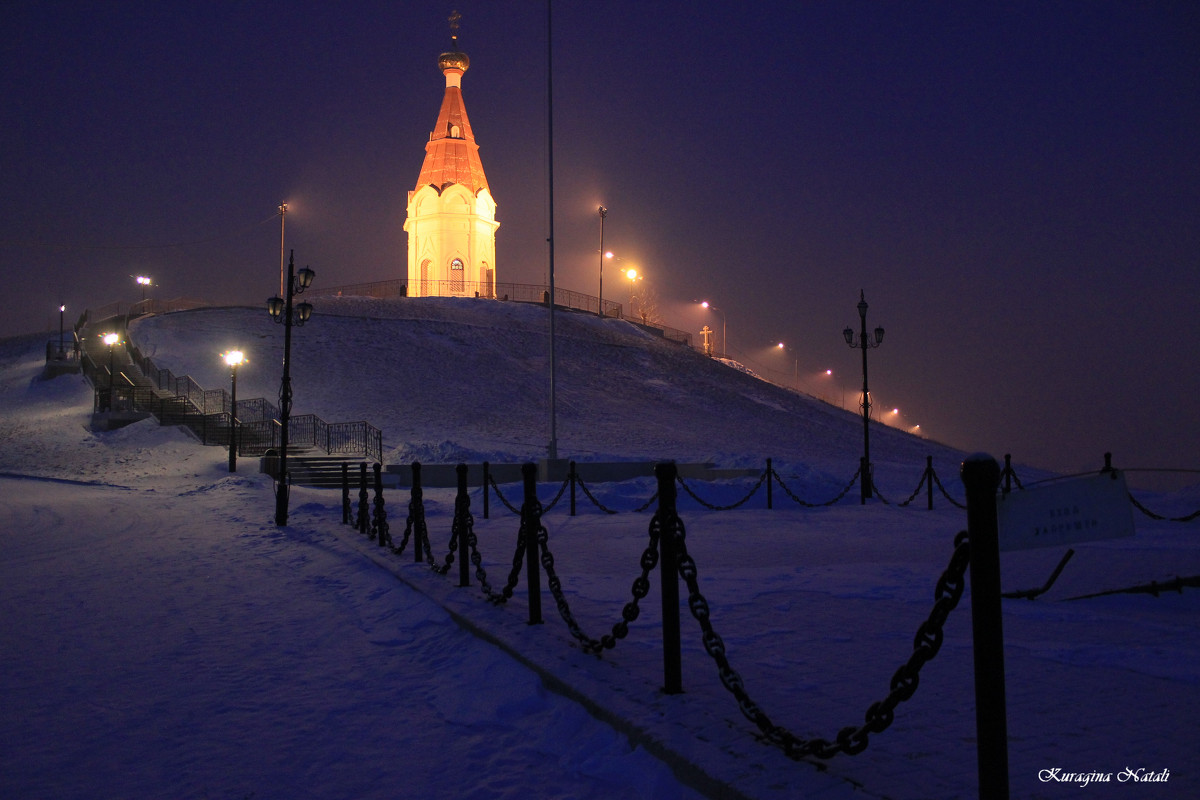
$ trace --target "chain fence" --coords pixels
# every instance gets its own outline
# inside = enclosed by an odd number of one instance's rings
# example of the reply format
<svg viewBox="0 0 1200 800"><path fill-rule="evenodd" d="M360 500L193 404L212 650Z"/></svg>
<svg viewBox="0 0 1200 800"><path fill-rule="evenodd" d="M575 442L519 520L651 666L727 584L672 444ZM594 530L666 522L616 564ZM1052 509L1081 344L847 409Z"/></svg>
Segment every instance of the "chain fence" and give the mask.
<svg viewBox="0 0 1200 800"><path fill-rule="evenodd" d="M651 573L660 566L665 590L681 579L687 588L687 607L700 628L703 648L715 663L719 679L733 697L743 715L758 728L759 738L794 759L809 758L828 759L840 754L854 755L867 749L869 735L883 732L894 720L896 707L915 694L921 668L940 651L945 621L962 596L970 551L966 530L957 535L951 561L936 583L933 608L915 635L911 656L894 673L886 696L868 707L862 724L844 727L831 739L800 737L774 722L751 697L740 674L731 665L725 644L713 625L709 603L700 590L697 565L687 549L685 526L676 509L674 485L694 495L670 463L659 473L657 493L658 507L649 522L647 543L639 559L639 572L631 583L631 597L608 632L595 639L584 631L570 608L549 542L549 533L541 518L545 511L537 497L532 465L527 465L524 502L519 510L520 524L509 577L503 589L494 590L488 582L470 508L470 493L466 487L466 466L461 464L448 552L440 564L433 556L426 519L419 464L413 464L413 479L404 534L398 546L393 541L388 529L379 465L375 466L374 520L365 526L361 520L366 504L366 464L360 466L359 519L354 526L371 540L401 556L411 538L414 543L414 561L423 561L440 576L448 573L458 553L463 555L460 586L468 586L466 559L467 552L485 599L498 606L512 597L527 558L529 572L536 568L529 552L533 548L566 629L584 652L599 656L628 636L630 625L640 617L640 602L649 594ZM343 523L350 523L348 469L343 465ZM761 489L765 481L778 478L769 466L749 494L729 508L740 506ZM668 652L672 646L664 617L664 647ZM531 592L538 591L536 576L528 574ZM673 625L677 653L679 628L677 615ZM562 498L564 483L553 502Z"/></svg>

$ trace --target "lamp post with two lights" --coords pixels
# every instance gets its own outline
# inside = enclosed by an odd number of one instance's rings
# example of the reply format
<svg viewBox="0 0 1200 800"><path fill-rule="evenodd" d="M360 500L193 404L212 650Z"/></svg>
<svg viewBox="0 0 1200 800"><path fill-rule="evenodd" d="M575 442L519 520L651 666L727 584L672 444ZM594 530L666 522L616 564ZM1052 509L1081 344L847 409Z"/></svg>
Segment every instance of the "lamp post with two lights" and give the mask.
<svg viewBox="0 0 1200 800"><path fill-rule="evenodd" d="M285 332L284 343L283 373L280 391L280 445L278 466L275 522L277 526L287 525L288 505L287 463L288 430L292 398L290 371L291 327L305 324L311 316L312 304L305 302L299 303L293 310L293 297L300 294L310 286L316 273L307 267L301 269L297 275L294 269L294 250L289 257L287 272L285 297L275 296L267 301L268 312L275 322L284 325Z"/></svg>
<svg viewBox="0 0 1200 800"><path fill-rule="evenodd" d="M869 394L867 350L880 346L884 337L884 330L881 326L874 329L874 339L868 336L866 321L868 306L865 300L865 292L860 290L860 301L857 306L860 318L860 331L857 338L853 329L849 327L844 329L843 336L847 344L852 348L861 349L863 378L861 410L862 412L864 439L864 450L860 469L861 503L865 504L866 500L872 496L870 471L871 467L869 449L869 420L871 403Z"/></svg>

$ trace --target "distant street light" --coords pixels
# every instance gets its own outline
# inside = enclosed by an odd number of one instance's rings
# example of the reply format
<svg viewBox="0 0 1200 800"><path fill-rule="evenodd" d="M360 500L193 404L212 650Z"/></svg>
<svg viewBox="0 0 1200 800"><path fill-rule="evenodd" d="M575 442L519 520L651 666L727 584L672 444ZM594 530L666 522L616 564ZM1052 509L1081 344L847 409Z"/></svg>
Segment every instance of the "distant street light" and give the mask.
<svg viewBox="0 0 1200 800"><path fill-rule="evenodd" d="M141 299L144 304L146 298L146 288L153 285L151 277L140 275L136 277L136 281L141 287Z"/></svg>
<svg viewBox="0 0 1200 800"><path fill-rule="evenodd" d="M275 522L277 526L287 525L288 504L287 463L288 429L292 397L290 372L291 331L293 325L301 326L307 322L312 312L312 305L306 302L300 303L293 313L293 298L309 287L315 276L315 272L307 267L300 270L297 277L294 268L294 250L288 260L286 291L284 297L272 297L267 302L268 312L274 321L285 326L283 370L280 394L280 447Z"/></svg>
<svg viewBox="0 0 1200 800"><path fill-rule="evenodd" d="M728 358L728 350L726 334L727 331L726 324L725 314L723 310L711 304L706 300L699 303L703 308L712 310L721 314L722 318L722 355Z"/></svg>
<svg viewBox="0 0 1200 800"><path fill-rule="evenodd" d="M237 382L237 371L239 366L245 363L243 351L238 350L232 350L222 354L224 362L231 368L231 404L229 422L229 473L236 472L236 458L238 442L237 431L238 422L236 415L237 394L236 390Z"/></svg>
<svg viewBox="0 0 1200 800"><path fill-rule="evenodd" d="M598 309L598 315L604 317L603 300L603 267L605 258L604 243L604 224L607 213L607 209L601 205L598 209L600 220L600 249L599 272ZM607 257L611 257L611 252Z"/></svg>
<svg viewBox="0 0 1200 800"><path fill-rule="evenodd" d="M800 391L798 377L798 357L791 351L787 347L784 342L779 342L777 345L777 349L787 352L792 354L792 359L794 364L793 379L793 388L798 392Z"/></svg>
<svg viewBox="0 0 1200 800"><path fill-rule="evenodd" d="M634 291L635 281L640 279L637 270L633 268L629 268L625 273L630 282L630 317L634 316L633 315Z"/></svg>
<svg viewBox="0 0 1200 800"><path fill-rule="evenodd" d="M62 360L65 356L64 341L64 326L65 304L60 304L60 339L59 344L58 359Z"/></svg>
<svg viewBox="0 0 1200 800"><path fill-rule="evenodd" d="M867 353L868 349L880 346L884 337L884 328L875 327L873 340L869 338L866 323L868 305L865 300L865 293L860 290L860 301L857 306L860 318L861 329L857 339L852 328L848 327L844 329L843 336L847 344L852 348L862 349L863 382L861 407L862 411L864 438L864 452L860 469L861 477L861 500L862 504L872 496L871 479L870 475L871 467L869 451L869 431L870 399L868 381Z"/></svg>

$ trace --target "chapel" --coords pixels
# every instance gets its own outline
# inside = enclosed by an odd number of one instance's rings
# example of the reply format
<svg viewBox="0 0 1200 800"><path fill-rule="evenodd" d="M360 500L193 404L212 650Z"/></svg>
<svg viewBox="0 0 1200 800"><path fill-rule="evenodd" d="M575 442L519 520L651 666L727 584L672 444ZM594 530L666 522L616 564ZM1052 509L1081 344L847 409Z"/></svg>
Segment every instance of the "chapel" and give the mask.
<svg viewBox="0 0 1200 800"><path fill-rule="evenodd" d="M408 193L407 216L404 225L408 243L407 294L413 297L436 296L495 296L495 233L499 225L495 218L496 204L491 194L462 97L461 81L470 64L468 56L458 48L457 20L452 18L452 48L439 56L438 66L445 78L445 90L438 117L425 148L425 157L415 188Z"/></svg>

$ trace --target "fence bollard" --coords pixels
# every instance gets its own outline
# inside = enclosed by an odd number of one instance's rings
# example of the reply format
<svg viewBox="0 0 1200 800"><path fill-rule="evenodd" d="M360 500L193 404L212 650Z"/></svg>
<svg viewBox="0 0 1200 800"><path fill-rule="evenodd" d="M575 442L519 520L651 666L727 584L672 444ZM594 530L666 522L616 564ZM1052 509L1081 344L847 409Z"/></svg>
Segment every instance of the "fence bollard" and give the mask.
<svg viewBox="0 0 1200 800"><path fill-rule="evenodd" d="M664 692L668 694L682 693L678 573L678 563L675 541L677 517L676 502L676 485L677 467L673 462L657 463L655 469L658 486L658 508L656 515L660 524L660 549L664 668Z"/></svg>
<svg viewBox="0 0 1200 800"><path fill-rule="evenodd" d="M467 487L467 476L468 468L465 463L459 463L456 468L457 474L458 494L455 505L456 511L454 524L457 529L460 567L459 572L459 587L467 587L471 586L469 574L469 551L468 534L469 497Z"/></svg>
<svg viewBox="0 0 1200 800"><path fill-rule="evenodd" d="M348 463L344 461L342 464L342 524L350 524L350 510L351 506L349 484Z"/></svg>
<svg viewBox="0 0 1200 800"><path fill-rule="evenodd" d="M1115 470L1112 465L1112 453L1107 451L1104 455L1104 466L1101 470L1102 473L1111 473Z"/></svg>
<svg viewBox="0 0 1200 800"><path fill-rule="evenodd" d="M996 492L1000 481L1000 467L993 457L976 453L962 462L961 475L966 492L967 526L970 545L970 574L974 655L979 793L981 800L1007 800L1009 793L1006 708Z"/></svg>
<svg viewBox="0 0 1200 800"><path fill-rule="evenodd" d="M359 502L358 507L357 528L360 533L367 534L369 530L367 475L367 466L365 462L361 462L360 467Z"/></svg>
<svg viewBox="0 0 1200 800"><path fill-rule="evenodd" d="M524 487L524 500L521 511L521 530L526 550L529 615L529 625L543 623L541 612L539 558L537 536L540 525L540 509L536 494L536 484L537 464L525 463L522 467Z"/></svg>
<svg viewBox="0 0 1200 800"><path fill-rule="evenodd" d="M382 464L377 462L373 465L374 477L374 502L372 522L372 538L376 539L379 546L384 548L388 543L388 528L382 482Z"/></svg>
<svg viewBox="0 0 1200 800"><path fill-rule="evenodd" d="M573 459L569 464L569 474L568 478L570 485L570 516L576 516L576 463Z"/></svg>
<svg viewBox="0 0 1200 800"><path fill-rule="evenodd" d="M423 494L421 486L421 465L418 461L414 461L411 466L412 482L410 508L410 513L420 513L423 522ZM421 563L424 557L424 544L419 530L414 530L413 534L414 550L414 563ZM419 529L420 525L414 526Z"/></svg>
<svg viewBox="0 0 1200 800"><path fill-rule="evenodd" d="M775 471L770 464L770 460L768 457L767 462L767 510L772 509L772 494L770 494L770 486L773 482L771 478L775 475Z"/></svg>
<svg viewBox="0 0 1200 800"><path fill-rule="evenodd" d="M932 456L927 456L927 462L925 478L927 485L927 510L933 510L933 490L935 474L932 464Z"/></svg>
<svg viewBox="0 0 1200 800"><path fill-rule="evenodd" d="M490 482L490 466L488 461L484 461L482 466L483 472L483 478L482 482L483 492L482 507L484 520L489 518L489 504Z"/></svg>

